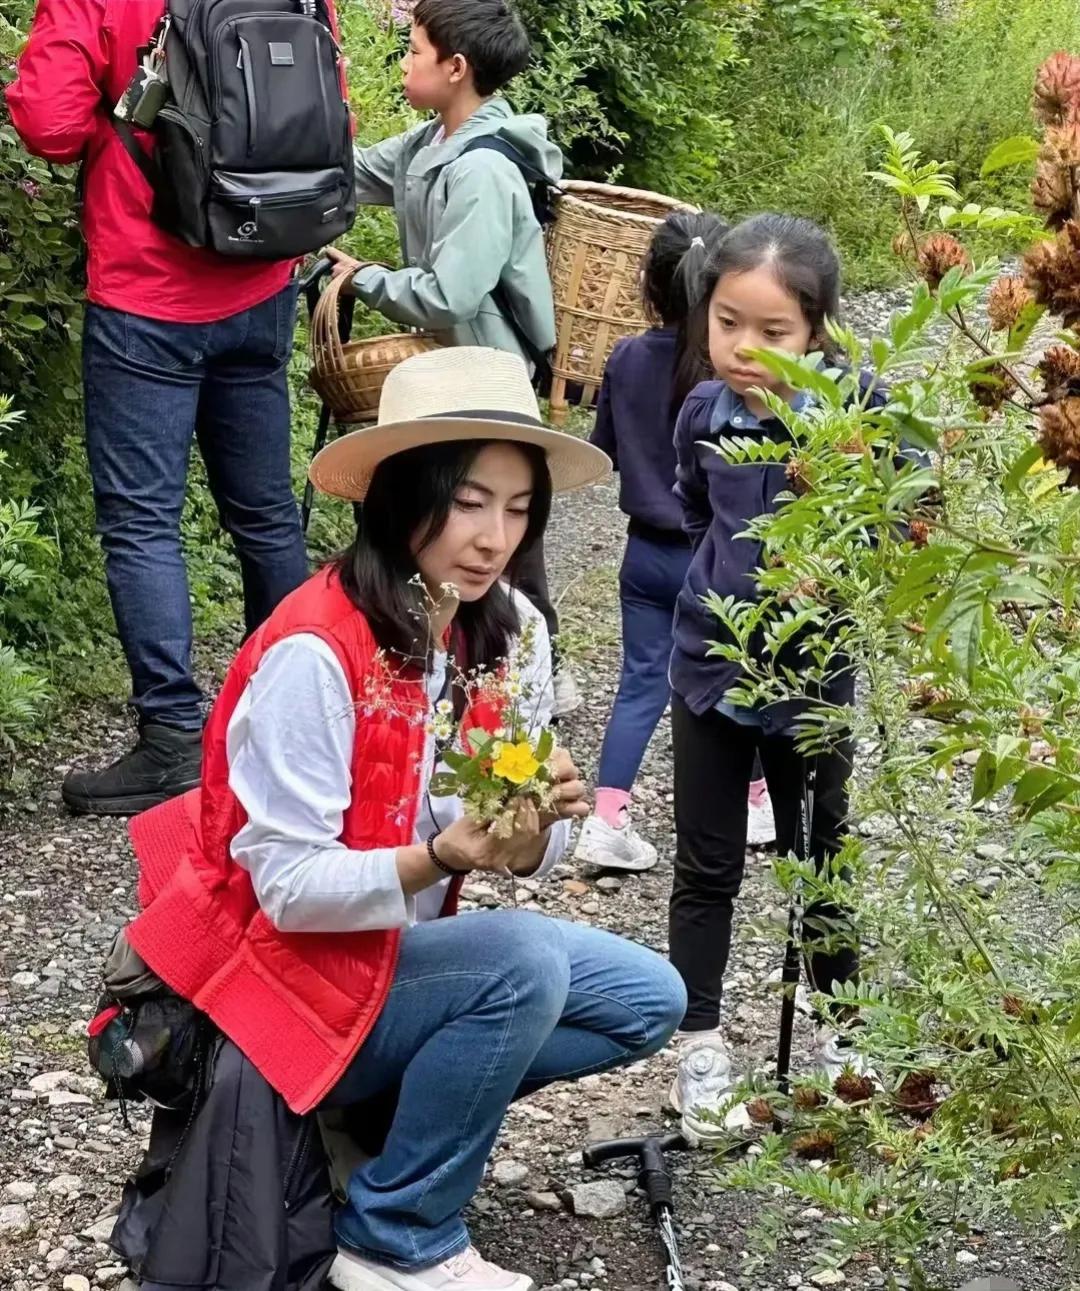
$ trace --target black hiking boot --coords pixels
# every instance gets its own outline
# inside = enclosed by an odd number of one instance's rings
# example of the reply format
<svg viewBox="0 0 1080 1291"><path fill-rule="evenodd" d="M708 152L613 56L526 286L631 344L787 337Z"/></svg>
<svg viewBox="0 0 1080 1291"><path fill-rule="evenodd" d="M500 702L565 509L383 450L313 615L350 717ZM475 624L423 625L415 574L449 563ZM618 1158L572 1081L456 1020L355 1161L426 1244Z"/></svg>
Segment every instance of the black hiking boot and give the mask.
<svg viewBox="0 0 1080 1291"><path fill-rule="evenodd" d="M112 816L134 815L199 785L202 744L202 730L184 730L147 722L140 727L139 740L135 747L108 767L98 771L76 770L66 776L61 788L62 800L73 813Z"/></svg>

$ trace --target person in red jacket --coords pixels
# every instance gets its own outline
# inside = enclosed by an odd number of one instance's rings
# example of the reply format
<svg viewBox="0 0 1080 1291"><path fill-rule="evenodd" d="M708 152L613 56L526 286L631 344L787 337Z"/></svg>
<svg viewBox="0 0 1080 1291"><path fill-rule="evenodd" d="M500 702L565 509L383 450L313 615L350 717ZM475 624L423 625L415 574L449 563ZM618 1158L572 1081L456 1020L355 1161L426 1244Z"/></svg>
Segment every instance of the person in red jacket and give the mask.
<svg viewBox="0 0 1080 1291"><path fill-rule="evenodd" d="M136 72L138 47L146 45L164 10L163 0L39 0L29 38L6 96L12 122L29 151L54 163L84 163L84 230L88 253L87 307L83 340L86 443L111 602L130 673L139 733L137 745L104 771L72 770L61 789L69 809L100 814L133 814L198 783L204 699L191 670L192 618L179 530L192 440L197 439L223 526L233 539L241 565L248 633L308 574L305 551L290 478L287 362L291 351L296 301L292 262L233 260L181 243L150 220L151 190L110 124L109 115Z"/></svg>
<svg viewBox="0 0 1080 1291"><path fill-rule="evenodd" d="M317 488L363 505L361 528L348 552L285 599L232 663L209 720L201 789L137 817L129 831L139 860L141 913L126 929L126 942L170 988L206 1014L296 1112L358 1105L391 1094L396 1108L382 1150L352 1173L335 1223L340 1250L328 1280L341 1291L536 1291L532 1279L486 1261L472 1245L462 1212L475 1193L510 1101L549 1085L624 1066L659 1051L686 1008L683 982L661 955L600 929L515 909L453 917L463 880L476 870L495 882L548 872L566 850L572 820L588 813L582 781L566 750L555 749L551 799L521 798L509 837L470 816L460 796L439 795L435 780L468 729L500 730L511 685L519 690L533 739L550 723L554 698L549 637L542 616L516 588L522 561L542 538L554 490L578 488L606 475L611 462L597 447L543 426L524 361L504 351L463 347L415 356L389 373L376 425L342 437L320 452L310 471ZM232 1163L245 1172L245 1146L236 1144ZM505 676L507 691L479 681ZM143 1267L162 1268L151 1249Z"/></svg>

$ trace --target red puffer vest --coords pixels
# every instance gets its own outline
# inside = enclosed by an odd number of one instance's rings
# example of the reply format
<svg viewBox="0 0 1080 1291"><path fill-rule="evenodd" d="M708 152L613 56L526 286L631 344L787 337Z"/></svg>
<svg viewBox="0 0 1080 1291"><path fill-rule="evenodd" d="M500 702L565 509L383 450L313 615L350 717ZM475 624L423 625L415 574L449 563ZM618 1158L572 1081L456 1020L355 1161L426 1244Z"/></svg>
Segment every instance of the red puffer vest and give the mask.
<svg viewBox="0 0 1080 1291"><path fill-rule="evenodd" d="M201 788L137 816L129 826L140 869L139 897L144 910L127 929L131 945L168 985L208 1015L298 1113L313 1109L332 1089L374 1025L392 984L401 933L397 930L325 934L280 932L259 908L248 873L231 858L230 842L245 822L245 812L229 788L225 735L235 706L266 650L287 635L311 632L326 641L341 662L358 710L352 764L352 801L343 819L342 842L358 850L405 845L413 840L427 708L421 675L387 667L364 617L348 599L333 571L322 571L286 598L240 651L229 670L205 731ZM473 705L462 725L495 727L499 716L488 706ZM453 880L442 914L455 914L461 880Z"/></svg>

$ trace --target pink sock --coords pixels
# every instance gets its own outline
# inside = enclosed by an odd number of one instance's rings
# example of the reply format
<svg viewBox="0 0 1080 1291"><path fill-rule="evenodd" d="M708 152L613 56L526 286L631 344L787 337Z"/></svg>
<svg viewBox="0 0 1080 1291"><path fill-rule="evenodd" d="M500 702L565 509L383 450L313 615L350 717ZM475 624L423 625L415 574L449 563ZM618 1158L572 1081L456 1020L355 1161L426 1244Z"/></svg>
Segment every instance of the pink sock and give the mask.
<svg viewBox="0 0 1080 1291"><path fill-rule="evenodd" d="M767 784L765 778L751 782L749 789L748 801L751 806L760 806L767 794Z"/></svg>
<svg viewBox="0 0 1080 1291"><path fill-rule="evenodd" d="M597 788L595 814L611 827L617 829L622 827L631 802L631 796L629 792L612 788Z"/></svg>

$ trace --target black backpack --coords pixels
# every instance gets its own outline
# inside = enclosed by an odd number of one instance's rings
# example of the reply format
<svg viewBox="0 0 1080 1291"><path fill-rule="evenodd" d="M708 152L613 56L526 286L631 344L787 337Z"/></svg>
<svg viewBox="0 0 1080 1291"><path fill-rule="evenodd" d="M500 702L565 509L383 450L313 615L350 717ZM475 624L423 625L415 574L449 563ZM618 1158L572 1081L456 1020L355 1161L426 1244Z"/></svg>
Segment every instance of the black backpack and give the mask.
<svg viewBox="0 0 1080 1291"><path fill-rule="evenodd" d="M191 246L211 248L224 256L276 260L297 257L332 242L351 227L356 212L354 167L349 116L339 77L340 50L331 30L327 0L169 0L157 37L162 38L167 95L149 130L156 146L148 156L128 122L112 117L123 144L154 190L153 221Z"/></svg>
<svg viewBox="0 0 1080 1291"><path fill-rule="evenodd" d="M561 191L509 141L498 136L482 136L466 144L460 155L483 150L496 152L508 159L518 168L528 188L537 222L543 228L554 222L556 215L555 203ZM552 377L552 352L541 350L518 323L503 285L499 282L491 294L500 312L515 334L522 348L534 365L534 384L542 394L549 394Z"/></svg>

